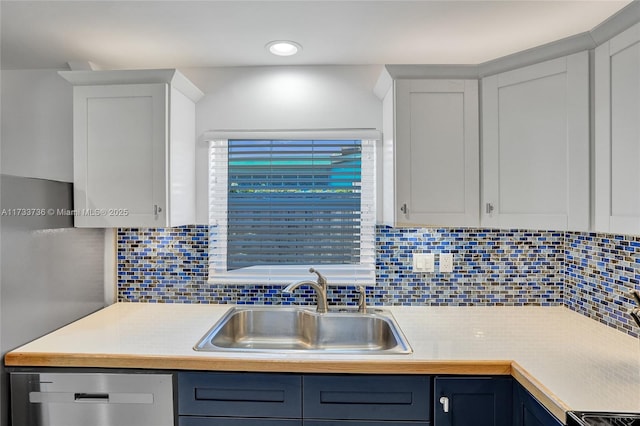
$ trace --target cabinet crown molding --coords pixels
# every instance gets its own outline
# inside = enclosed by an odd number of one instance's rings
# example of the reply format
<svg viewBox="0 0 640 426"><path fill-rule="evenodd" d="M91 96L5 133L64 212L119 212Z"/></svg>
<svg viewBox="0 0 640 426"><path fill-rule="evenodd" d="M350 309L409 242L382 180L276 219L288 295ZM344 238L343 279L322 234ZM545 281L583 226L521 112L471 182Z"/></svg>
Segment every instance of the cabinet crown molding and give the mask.
<svg viewBox="0 0 640 426"><path fill-rule="evenodd" d="M181 92L195 103L199 101L205 94L188 79L178 69L152 69L150 70L108 70L94 71L90 70L72 71L59 71L58 74L63 78L75 86L104 85L127 84L142 84L165 83L170 85Z"/></svg>
<svg viewBox="0 0 640 426"><path fill-rule="evenodd" d="M622 9L589 31L570 36L535 47L476 64L386 64L373 91L381 100L391 87L394 80L403 79L479 79L548 60L554 59L573 54L581 51L593 49L636 24L640 22L640 0L634 0Z"/></svg>

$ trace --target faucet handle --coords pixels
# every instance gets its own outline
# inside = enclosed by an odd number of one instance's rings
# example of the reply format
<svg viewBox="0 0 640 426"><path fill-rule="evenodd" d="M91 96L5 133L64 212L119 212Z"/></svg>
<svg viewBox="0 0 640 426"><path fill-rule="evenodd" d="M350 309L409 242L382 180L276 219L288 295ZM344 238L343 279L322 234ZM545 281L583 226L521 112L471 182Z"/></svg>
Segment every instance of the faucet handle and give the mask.
<svg viewBox="0 0 640 426"><path fill-rule="evenodd" d="M320 286L325 287L326 287L327 283L327 280L325 276L323 275L318 271L314 268L313 267L309 268L309 270L310 273L315 273L318 277L317 281Z"/></svg>
<svg viewBox="0 0 640 426"><path fill-rule="evenodd" d="M366 290L364 286L358 286L357 289L359 294L358 311L358 312L363 313L367 313L366 294Z"/></svg>

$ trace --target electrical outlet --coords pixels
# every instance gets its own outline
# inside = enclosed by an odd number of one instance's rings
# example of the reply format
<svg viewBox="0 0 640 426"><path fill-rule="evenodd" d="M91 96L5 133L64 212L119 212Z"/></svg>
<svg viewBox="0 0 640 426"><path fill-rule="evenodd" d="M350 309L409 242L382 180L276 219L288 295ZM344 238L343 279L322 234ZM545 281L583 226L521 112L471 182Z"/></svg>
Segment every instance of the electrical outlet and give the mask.
<svg viewBox="0 0 640 426"><path fill-rule="evenodd" d="M453 270L453 253L441 253L439 256L439 261L440 263L439 268L440 272L452 272Z"/></svg>
<svg viewBox="0 0 640 426"><path fill-rule="evenodd" d="M435 257L433 253L413 253L413 272L434 272L435 268L434 263Z"/></svg>

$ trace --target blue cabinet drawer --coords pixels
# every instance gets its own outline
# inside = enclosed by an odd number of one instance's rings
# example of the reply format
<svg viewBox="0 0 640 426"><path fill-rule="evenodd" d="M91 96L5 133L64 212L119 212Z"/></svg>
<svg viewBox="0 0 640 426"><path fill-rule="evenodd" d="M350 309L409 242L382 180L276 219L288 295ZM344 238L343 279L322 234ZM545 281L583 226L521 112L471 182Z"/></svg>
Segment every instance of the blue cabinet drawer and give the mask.
<svg viewBox="0 0 640 426"><path fill-rule="evenodd" d="M303 377L304 394L303 409L305 419L373 420L412 421L429 421L430 387L430 379L426 376L395 376L375 375L357 376L323 375L313 376L309 375Z"/></svg>
<svg viewBox="0 0 640 426"><path fill-rule="evenodd" d="M183 372L178 374L178 409L180 415L234 417L255 417L301 418L301 375L271 374L203 373Z"/></svg>
<svg viewBox="0 0 640 426"><path fill-rule="evenodd" d="M399 421L379 421L357 420L305 420L302 426L429 426L430 422Z"/></svg>
<svg viewBox="0 0 640 426"><path fill-rule="evenodd" d="M302 420L286 419L240 418L242 419L234 418L206 417L187 417L183 416L179 418L178 426L302 426Z"/></svg>

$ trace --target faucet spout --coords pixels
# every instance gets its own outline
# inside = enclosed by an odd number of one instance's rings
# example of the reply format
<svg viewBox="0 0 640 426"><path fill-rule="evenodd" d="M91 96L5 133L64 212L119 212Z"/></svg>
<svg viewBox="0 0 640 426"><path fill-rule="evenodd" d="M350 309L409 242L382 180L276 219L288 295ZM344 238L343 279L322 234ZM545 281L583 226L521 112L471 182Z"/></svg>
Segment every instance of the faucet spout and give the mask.
<svg viewBox="0 0 640 426"><path fill-rule="evenodd" d="M283 289L283 293L290 293L299 287L303 285L307 285L314 289L316 293L317 297L317 309L316 309L318 313L325 313L328 311L327 294L327 282L324 276L323 276L312 268L311 267L310 272L315 272L318 276L318 281L316 282L309 280L305 280L294 282L288 285Z"/></svg>
<svg viewBox="0 0 640 426"><path fill-rule="evenodd" d="M303 285L308 285L315 289L317 291L319 287L317 283L313 281L309 280L303 280L301 281L293 282L288 285L283 289L283 293L291 293L299 287Z"/></svg>

